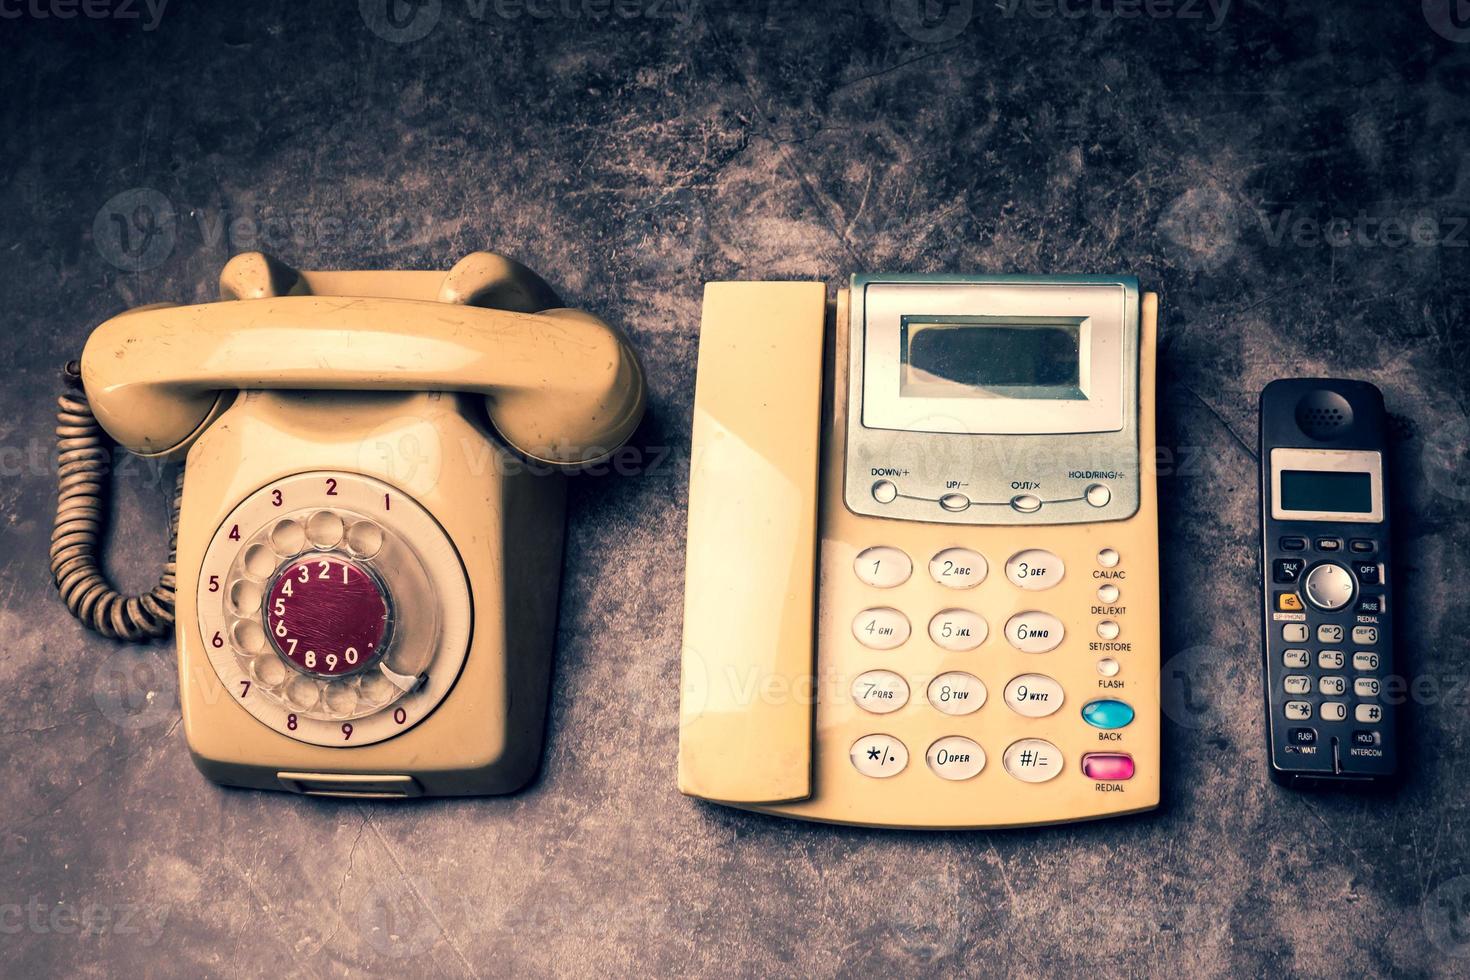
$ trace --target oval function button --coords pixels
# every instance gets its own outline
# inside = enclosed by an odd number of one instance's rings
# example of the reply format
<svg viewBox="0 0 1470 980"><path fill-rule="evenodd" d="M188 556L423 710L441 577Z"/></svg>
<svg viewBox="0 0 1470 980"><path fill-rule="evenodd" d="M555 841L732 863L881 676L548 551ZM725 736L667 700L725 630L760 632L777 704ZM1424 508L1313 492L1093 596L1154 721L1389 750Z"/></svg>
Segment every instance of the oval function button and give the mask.
<svg viewBox="0 0 1470 980"><path fill-rule="evenodd" d="M927 699L934 708L948 715L957 716L970 714L982 707L987 699L987 688L977 677L965 672L951 671L936 676L927 687Z"/></svg>
<svg viewBox="0 0 1470 980"><path fill-rule="evenodd" d="M1010 504L1015 511L1022 513L1034 513L1041 508L1042 502L1040 498L1031 494L1020 494L1011 499Z"/></svg>
<svg viewBox="0 0 1470 980"><path fill-rule="evenodd" d="M988 624L979 614L965 609L954 608L941 611L933 617L928 628L931 640L943 649L954 651L967 651L979 646L988 637Z"/></svg>
<svg viewBox="0 0 1470 980"><path fill-rule="evenodd" d="M867 711L877 714L886 714L897 710L906 704L910 695L910 689L905 679L895 672L884 670L871 670L859 675L854 681L851 690L854 701Z"/></svg>
<svg viewBox="0 0 1470 980"><path fill-rule="evenodd" d="M865 610L856 616L852 624L853 635L863 645L873 649L884 650L896 648L908 640L911 632L910 623L903 613L889 607L879 607Z"/></svg>
<svg viewBox="0 0 1470 980"><path fill-rule="evenodd" d="M939 501L940 505L944 510L952 512L961 512L969 508L971 501L966 495L958 493L949 493L941 497Z"/></svg>
<svg viewBox="0 0 1470 980"><path fill-rule="evenodd" d="M1086 488L1085 497L1088 504L1094 507L1104 507L1111 501L1111 490L1104 484L1092 484Z"/></svg>
<svg viewBox="0 0 1470 980"><path fill-rule="evenodd" d="M1029 549L1017 553L1008 560L1005 567L1006 577L1013 584L1023 589L1037 591L1050 588L1062 580L1065 570L1062 559L1049 551L1038 549Z"/></svg>
<svg viewBox="0 0 1470 980"><path fill-rule="evenodd" d="M1097 628L1097 632L1099 637L1104 640L1112 640L1118 638L1120 631L1120 626L1115 620L1103 620L1098 623Z"/></svg>
<svg viewBox="0 0 1470 980"><path fill-rule="evenodd" d="M1063 757L1061 752L1054 744L1042 739L1023 739L1010 744L1003 754L1002 763L1008 773L1019 780L1030 783L1045 782L1057 776L1063 769Z"/></svg>
<svg viewBox="0 0 1470 980"><path fill-rule="evenodd" d="M1120 663L1114 658L1108 657L1098 660L1096 665L1098 673L1102 676L1107 677L1114 677L1120 672Z"/></svg>
<svg viewBox="0 0 1470 980"><path fill-rule="evenodd" d="M986 764L986 756L980 745L971 739L961 736L948 736L935 741L926 752L926 760L931 770L942 778L956 781L969 779L981 772Z"/></svg>
<svg viewBox="0 0 1470 980"><path fill-rule="evenodd" d="M896 547L876 546L865 549L854 559L854 573L865 584L879 588L893 588L906 582L912 574L912 561L906 553Z"/></svg>
<svg viewBox="0 0 1470 980"><path fill-rule="evenodd" d="M1005 630L1007 640L1017 649L1029 653L1043 653L1055 649L1063 640L1065 631L1062 622L1056 617L1048 613L1033 610L1016 614L1007 622Z"/></svg>
<svg viewBox="0 0 1470 980"><path fill-rule="evenodd" d="M871 492L874 499L878 502L884 504L891 503L898 496L898 490L895 484L887 480L879 480L872 485Z"/></svg>
<svg viewBox="0 0 1470 980"><path fill-rule="evenodd" d="M1306 598L1317 608L1330 611L1343 608L1352 600L1354 585L1351 573L1342 566L1327 561L1314 567L1304 576L1303 585Z"/></svg>
<svg viewBox="0 0 1470 980"><path fill-rule="evenodd" d="M1088 724L1101 729L1115 729L1125 727L1134 720L1134 711L1130 705L1125 702L1114 699L1096 699L1085 704L1082 709L1082 717Z"/></svg>
<svg viewBox="0 0 1470 980"><path fill-rule="evenodd" d="M1084 774L1093 780L1118 781L1128 780L1133 777L1135 770L1134 759L1126 753L1088 753L1083 756L1081 763Z"/></svg>
<svg viewBox="0 0 1470 980"><path fill-rule="evenodd" d="M931 576L938 584L957 589L968 589L979 585L988 575L988 563L982 555L969 549L961 548L950 548L939 552L930 560L929 567Z"/></svg>
<svg viewBox="0 0 1470 980"><path fill-rule="evenodd" d="M1099 565L1105 568L1111 568L1115 567L1119 564L1120 556L1116 550L1111 548L1106 548L1101 550L1097 554L1097 560Z"/></svg>
<svg viewBox="0 0 1470 980"><path fill-rule="evenodd" d="M1097 594L1099 601L1106 603L1115 603L1119 599L1120 593L1118 586L1111 584L1104 584L1098 589Z"/></svg>
<svg viewBox="0 0 1470 980"><path fill-rule="evenodd" d="M854 742L850 750L850 756L853 766L863 775L875 778L886 778L898 774L908 765L908 752L906 746L898 739L885 734L866 735Z"/></svg>
<svg viewBox="0 0 1470 980"><path fill-rule="evenodd" d="M1054 679L1044 674L1030 673L1019 675L1008 682L1004 691L1004 701L1014 712L1027 717L1045 717L1059 710L1063 703L1065 695L1062 686Z"/></svg>

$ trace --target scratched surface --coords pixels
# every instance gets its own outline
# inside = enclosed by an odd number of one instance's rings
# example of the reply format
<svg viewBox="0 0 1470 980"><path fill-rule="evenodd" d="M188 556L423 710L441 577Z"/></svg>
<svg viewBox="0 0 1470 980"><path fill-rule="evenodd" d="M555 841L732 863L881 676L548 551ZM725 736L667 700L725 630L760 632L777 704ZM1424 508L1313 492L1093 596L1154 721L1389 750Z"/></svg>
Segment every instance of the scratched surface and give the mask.
<svg viewBox="0 0 1470 980"><path fill-rule="evenodd" d="M0 231L6 382L0 389L0 691L4 691L0 935L8 976L135 974L743 975L1131 973L1464 976L1470 973L1470 704L1465 685L1470 613L1455 584L1470 578L1470 228L1470 27L1442 2L1156 5L1135 18L1093 6L1001 3L665 4L485 4L435 0L383 17L383 4L168 5L161 14L105 0L65 20L66 6L7 7L1 20ZM1096 824L1002 833L902 834L800 825L686 801L674 786L684 490L701 281L722 278L839 278L857 271L1131 272L1162 295L1161 406L1166 688L1164 807L1152 815ZM569 300L625 325L642 351L652 392L647 473L579 481L572 494L548 751L539 783L513 798L384 807L218 789L195 773L180 730L170 645L123 649L83 633L56 604L44 570L53 488L48 443L56 370L100 319L136 303L205 300L227 255L260 246L302 266L444 268L471 248L501 249L541 271ZM1413 679L1408 782L1387 800L1291 793L1269 784L1263 771L1254 560L1255 396L1271 377L1312 372L1366 378L1383 387L1396 422L1397 595ZM123 582L145 588L162 551L163 483L140 465L123 472L112 554Z"/></svg>

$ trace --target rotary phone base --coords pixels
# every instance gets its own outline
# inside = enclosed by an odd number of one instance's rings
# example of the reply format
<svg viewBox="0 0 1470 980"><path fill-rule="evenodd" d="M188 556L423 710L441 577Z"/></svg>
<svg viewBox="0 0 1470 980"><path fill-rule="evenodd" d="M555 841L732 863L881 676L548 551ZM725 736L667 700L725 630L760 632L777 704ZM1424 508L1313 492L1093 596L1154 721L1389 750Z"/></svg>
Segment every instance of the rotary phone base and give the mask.
<svg viewBox="0 0 1470 980"><path fill-rule="evenodd" d="M565 505L564 469L603 458L629 437L644 409L641 368L619 332L586 313L565 309L534 272L497 256L475 252L449 272L295 272L260 254L238 256L222 272L222 302L191 307L145 307L114 318L94 331L79 368L86 395L62 398L61 493L51 566L64 602L85 624L126 640L161 634L176 623L183 718L190 751L203 774L224 785L359 797L496 794L514 791L532 779L539 762L553 648ZM108 434L136 453L168 459L187 453L177 516L177 560L152 593L128 599L112 590L96 565L104 477L97 466L102 441L90 413Z"/></svg>

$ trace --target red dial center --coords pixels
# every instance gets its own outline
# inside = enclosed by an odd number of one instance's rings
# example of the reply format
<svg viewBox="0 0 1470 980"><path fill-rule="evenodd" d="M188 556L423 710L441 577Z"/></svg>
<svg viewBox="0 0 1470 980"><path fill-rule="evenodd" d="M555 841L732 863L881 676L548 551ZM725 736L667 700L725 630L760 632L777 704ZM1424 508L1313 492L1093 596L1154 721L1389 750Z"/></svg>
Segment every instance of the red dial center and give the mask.
<svg viewBox="0 0 1470 980"><path fill-rule="evenodd" d="M389 620L389 602L385 590L376 577L354 561L334 555L319 555L299 559L283 567L277 574L266 597L265 622L268 635L279 654L305 673L325 677L338 677L358 671L375 664L384 652Z"/></svg>

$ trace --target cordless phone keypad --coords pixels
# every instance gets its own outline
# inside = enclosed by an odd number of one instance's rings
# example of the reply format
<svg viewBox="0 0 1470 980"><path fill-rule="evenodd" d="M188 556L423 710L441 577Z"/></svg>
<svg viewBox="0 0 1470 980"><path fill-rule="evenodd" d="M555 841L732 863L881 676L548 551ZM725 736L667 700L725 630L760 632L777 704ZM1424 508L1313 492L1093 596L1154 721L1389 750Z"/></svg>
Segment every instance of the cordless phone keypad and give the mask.
<svg viewBox="0 0 1470 980"><path fill-rule="evenodd" d="M1360 727L1339 737L1356 747L1377 746L1383 739L1378 727L1385 720L1381 698L1381 656L1375 648L1383 638L1376 620L1387 611L1383 565L1373 555L1380 549L1372 539L1290 535L1277 539L1277 551L1287 553L1306 552L1274 559L1270 564L1271 611L1277 636L1272 644L1279 649L1281 712L1286 721L1303 723L1287 731L1288 752L1315 752L1323 737L1316 725L1350 722Z"/></svg>
<svg viewBox="0 0 1470 980"><path fill-rule="evenodd" d="M1000 682L997 695L1018 722L1004 743L986 747L964 732L962 719L986 708L992 693L977 674L986 672L985 645L1001 642L1022 653L1050 656L1062 645L1068 634L1062 619L1044 606L1046 593L1067 575L1066 562L1054 552L1035 548L1018 551L997 566L1017 594L1034 593L1023 609L994 624L962 598L989 578L992 563L980 552L960 547L945 548L929 556L910 556L900 548L878 545L859 552L852 565L857 579L873 589L871 602L852 618L851 635L874 656L870 668L856 675L850 690L853 703L873 716L875 731L856 740L849 749L853 767L864 776L883 779L901 773L920 752L932 776L956 782L973 778L987 767L987 750L998 758L1004 771L1023 783L1048 782L1072 765L1082 776L1097 781L1123 781L1133 778L1136 763L1128 752L1085 752L1070 761L1057 746L1027 727L1030 722L1069 712L1074 724L1104 731L1122 730L1134 721L1134 707L1120 698L1069 696L1063 685L1045 670L1045 659L1038 658L1036 670L1017 672ZM1114 641L1122 634L1119 580L1122 557L1116 549L1104 548L1096 552L1098 613L1092 631L1102 641ZM906 745L898 735L884 731L878 720L909 705L955 718L954 730L925 745ZM973 656L974 670L948 669L932 677L904 676L900 660L882 656L914 642L926 642L945 652ZM883 602L884 591L904 585L927 557L927 573L934 583L954 591L952 603L929 610L901 610ZM1095 672L1102 678L1114 678L1122 668L1116 656L1099 656Z"/></svg>

